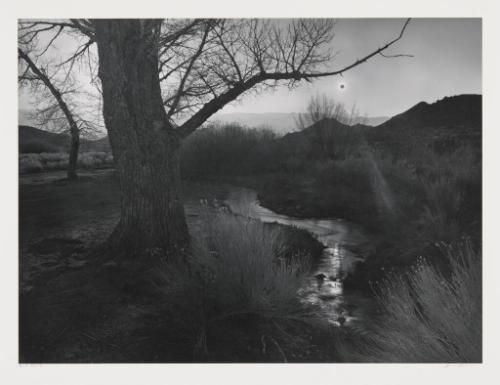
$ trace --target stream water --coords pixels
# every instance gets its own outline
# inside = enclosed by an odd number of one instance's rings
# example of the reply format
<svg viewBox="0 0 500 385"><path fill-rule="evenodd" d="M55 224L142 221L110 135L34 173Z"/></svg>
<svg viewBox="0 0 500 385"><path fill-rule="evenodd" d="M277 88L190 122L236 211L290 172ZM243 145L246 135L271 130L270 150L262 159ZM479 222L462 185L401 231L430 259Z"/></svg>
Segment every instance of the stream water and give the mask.
<svg viewBox="0 0 500 385"><path fill-rule="evenodd" d="M344 289L343 280L347 274L355 269L358 262L362 261L369 246L369 240L360 226L341 219L304 219L291 217L276 213L260 205L255 192L249 189L234 187L229 193L225 201L230 210L234 213L269 223L278 223L295 227L306 230L313 234L325 247L319 260L313 267L311 275L298 293L302 301L315 305L332 324L339 326L363 327L369 316L376 311L373 299L358 291Z"/></svg>

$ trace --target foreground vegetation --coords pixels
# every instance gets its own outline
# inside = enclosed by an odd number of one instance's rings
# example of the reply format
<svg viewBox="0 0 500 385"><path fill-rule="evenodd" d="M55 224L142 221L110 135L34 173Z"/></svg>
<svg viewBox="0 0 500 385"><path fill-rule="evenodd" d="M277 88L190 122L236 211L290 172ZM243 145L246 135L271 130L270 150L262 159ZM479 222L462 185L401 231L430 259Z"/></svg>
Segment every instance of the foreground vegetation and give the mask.
<svg viewBox="0 0 500 385"><path fill-rule="evenodd" d="M242 341L254 350L256 343L265 353L266 349L274 349L273 360L283 361L296 360L367 362L482 362L481 256L467 240L455 247L441 245L442 256L449 262L449 269L445 272L421 257L409 270L389 272L383 280L374 285L377 303L381 310L380 317L372 319L365 330L332 327L314 306L300 303L296 293L308 277L310 256L288 250L287 233L281 228L219 212L212 212L204 221L202 228L194 240L194 251L189 263L168 263L161 270L163 279L160 287L170 317L174 316L183 331L192 342L196 359L220 360L222 354L238 355L246 348L240 345Z"/></svg>
<svg viewBox="0 0 500 385"><path fill-rule="evenodd" d="M467 241L455 247L443 246L443 254L449 264L449 271L445 273L424 259L420 259L412 268L404 273L389 273L387 277L375 286L377 300L383 311L382 317L372 324L368 331L357 338L337 338L337 348L343 360L359 362L407 362L480 363L482 359L482 291L481 254Z"/></svg>
<svg viewBox="0 0 500 385"><path fill-rule="evenodd" d="M295 246L292 239L297 237L299 231L276 225L266 225L259 221L248 219L212 209L208 209L203 216L201 227L194 233L192 254L188 261L167 262L160 270L162 279L159 285L170 320L173 316L182 332L192 341L195 358L203 360L232 360L239 356L241 360L274 360L281 362L316 359L322 360L329 357L323 346L316 346L312 339L315 333L322 332L329 326L315 313L315 309L300 302L297 293L308 277L313 257L307 249Z"/></svg>
<svg viewBox="0 0 500 385"><path fill-rule="evenodd" d="M67 153L55 152L43 152L41 153L31 153L21 154L19 158L19 170L20 174L25 174L61 170L66 170L68 166L69 156ZM93 169L103 167L111 167L113 164L113 158L111 154L107 152L102 152L91 151L87 152L79 153L78 164L78 168L89 169Z"/></svg>

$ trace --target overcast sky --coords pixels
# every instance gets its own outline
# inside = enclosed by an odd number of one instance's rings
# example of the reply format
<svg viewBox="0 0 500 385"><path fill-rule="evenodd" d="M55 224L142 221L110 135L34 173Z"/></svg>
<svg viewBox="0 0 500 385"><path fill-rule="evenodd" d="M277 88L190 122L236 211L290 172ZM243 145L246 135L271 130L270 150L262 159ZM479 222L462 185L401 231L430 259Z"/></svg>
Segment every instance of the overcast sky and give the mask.
<svg viewBox="0 0 500 385"><path fill-rule="evenodd" d="M223 109L221 113L248 112L299 112L303 111L309 97L316 93L326 93L349 107L355 102L361 114L369 116L391 116L401 112L421 101L432 102L445 96L467 93L481 93L481 63L482 43L480 19L436 19L413 19L407 29L404 38L386 52L390 54L410 54L414 57L386 58L378 56L340 76L321 79L310 84L305 82L293 91L283 87L273 92L244 96L240 102L234 102ZM339 68L367 54L397 36L405 19L338 19L332 46L338 54L332 65L332 69ZM22 96L20 100L20 108L29 108L29 98Z"/></svg>

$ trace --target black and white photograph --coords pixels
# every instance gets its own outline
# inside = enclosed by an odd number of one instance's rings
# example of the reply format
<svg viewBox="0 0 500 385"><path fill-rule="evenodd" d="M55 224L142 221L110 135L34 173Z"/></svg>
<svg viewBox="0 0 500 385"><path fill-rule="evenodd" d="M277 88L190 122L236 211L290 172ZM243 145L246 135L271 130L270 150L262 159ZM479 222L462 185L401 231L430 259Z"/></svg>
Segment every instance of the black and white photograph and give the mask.
<svg viewBox="0 0 500 385"><path fill-rule="evenodd" d="M11 181L17 197L17 224L9 224L18 254L6 256L17 266L16 279L16 314L17 364L112 364L127 368L140 364L270 364L328 364L334 374L337 364L473 364L480 368L485 361L484 310L483 241L483 109L485 18L472 15L428 17L416 16L336 17L333 5L316 16L222 17L170 17L165 7L152 17L60 17L61 11L42 17L17 17L10 50L3 55L17 66L16 93L6 97L17 103L17 127L8 127L17 141L15 158L10 164L16 179Z"/></svg>

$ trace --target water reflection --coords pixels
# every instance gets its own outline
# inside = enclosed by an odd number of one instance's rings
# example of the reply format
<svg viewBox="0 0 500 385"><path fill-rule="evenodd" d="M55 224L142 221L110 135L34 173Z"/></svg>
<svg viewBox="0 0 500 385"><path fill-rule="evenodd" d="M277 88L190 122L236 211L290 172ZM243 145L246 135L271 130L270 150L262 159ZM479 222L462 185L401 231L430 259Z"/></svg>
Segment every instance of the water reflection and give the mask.
<svg viewBox="0 0 500 385"><path fill-rule="evenodd" d="M276 213L259 205L256 193L251 189L237 188L230 192L225 202L232 212L269 223L275 222L286 225L291 225L308 231L316 235L318 240L325 246L321 257L304 286L298 293L302 301L315 305L331 323L340 326L346 325L355 326L363 321L364 316L370 307L371 300L359 293L344 290L343 281L347 274L355 269L357 263L363 260L363 250L367 249L368 239L359 226L340 219L299 219Z"/></svg>

